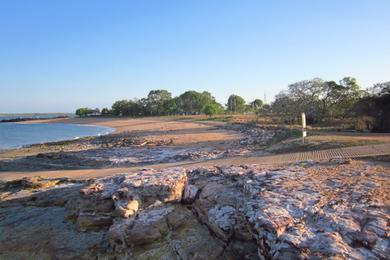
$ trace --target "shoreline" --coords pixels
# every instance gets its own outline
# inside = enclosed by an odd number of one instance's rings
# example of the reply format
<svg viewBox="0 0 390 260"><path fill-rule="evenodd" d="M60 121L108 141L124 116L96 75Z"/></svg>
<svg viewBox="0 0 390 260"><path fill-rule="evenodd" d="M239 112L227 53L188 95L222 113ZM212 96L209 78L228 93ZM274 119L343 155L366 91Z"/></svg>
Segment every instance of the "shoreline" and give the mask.
<svg viewBox="0 0 390 260"><path fill-rule="evenodd" d="M91 138L66 140L58 143L50 142L24 148L4 150L0 150L0 178L14 178L43 175L48 177L65 175L70 177L83 179L98 176L110 175L141 167L153 168L157 167L174 166L180 164L193 165L218 163L214 160L202 161L208 158L218 157L225 152L231 157L226 159L225 164L255 163L260 161L246 159L251 151L243 149L250 145L251 138L247 139L253 132L245 132L241 126L226 127L220 125L226 123L216 122L208 122L186 121L169 118L148 117L146 118L78 118L39 120L17 123L21 124L46 123L55 123L102 126L116 129L106 138ZM364 134L365 138L371 138L386 143L390 143L390 135ZM177 154L182 163L169 163L170 157L174 159ZM262 130L258 133L262 136L270 135L268 130ZM192 154L197 161L184 162L187 158L191 158ZM354 136L353 140L362 139L363 135ZM240 155L234 158L232 154Z"/></svg>
<svg viewBox="0 0 390 260"><path fill-rule="evenodd" d="M58 136L52 138L56 140L47 140L36 142L21 145L10 147L0 147L0 152L5 152L13 150L27 149L33 146L46 145L54 144L62 142L70 142L84 138L92 138L112 134L117 130L115 128L96 124L84 124L66 123L68 122L60 123L58 121L57 125L63 124L64 125L70 126L85 127L94 128L99 131L99 133L93 134L86 134L88 135L80 134L76 135L72 137L64 137ZM3 122L4 124L25 125L52 125L56 123L50 121L56 119L43 119L41 120L26 120L15 122ZM55 118L58 119L65 119L63 118Z"/></svg>
<svg viewBox="0 0 390 260"><path fill-rule="evenodd" d="M3 119L0 120L0 123L11 123L24 122L38 120L45 120L58 119L62 119L71 118L68 116L59 116L55 117L51 117L37 118L31 117L21 118Z"/></svg>
<svg viewBox="0 0 390 260"><path fill-rule="evenodd" d="M180 152L207 152L208 147L222 152L228 147L235 148L229 144L238 141L242 136L238 132L217 127L213 124L208 124L196 122L186 122L163 118L145 118L141 119L127 118L105 118L77 119L63 119L37 120L26 122L22 122L18 124L47 123L60 123L85 125L92 124L98 126L114 128L112 139L109 134L107 138L85 138L85 141L81 139L64 143L53 144L47 143L26 148L0 150L0 179L45 175L50 171L47 175L66 175L85 179L95 172L98 176L110 175L120 172L128 167L123 167L115 164L102 166L100 161L92 158L102 158L107 165L112 160L132 160L141 167L160 167L167 164L161 163L152 166L149 160L166 160L159 156L173 156ZM60 165L56 168L57 163L73 165L66 169ZM87 159L88 169L83 168L86 162ZM53 160L50 156L63 159ZM46 162L46 166L39 166ZM144 160L146 165L141 165ZM127 143L133 141L137 143Z"/></svg>

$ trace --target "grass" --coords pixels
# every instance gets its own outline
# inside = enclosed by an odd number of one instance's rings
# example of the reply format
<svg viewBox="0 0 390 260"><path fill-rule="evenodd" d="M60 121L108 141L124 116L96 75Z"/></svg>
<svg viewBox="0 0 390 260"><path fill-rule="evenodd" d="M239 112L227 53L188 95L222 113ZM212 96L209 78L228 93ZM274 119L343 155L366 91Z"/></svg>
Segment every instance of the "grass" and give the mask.
<svg viewBox="0 0 390 260"><path fill-rule="evenodd" d="M314 135L311 135L305 138L305 143L302 142L301 133L300 131L295 131L291 138L284 140L272 145L265 150L275 153L281 153L300 152L316 150L338 148L357 146L370 145L380 144L386 142L386 140L378 140L367 138L355 138L357 137L352 135L350 136L326 135L319 135L314 132Z"/></svg>

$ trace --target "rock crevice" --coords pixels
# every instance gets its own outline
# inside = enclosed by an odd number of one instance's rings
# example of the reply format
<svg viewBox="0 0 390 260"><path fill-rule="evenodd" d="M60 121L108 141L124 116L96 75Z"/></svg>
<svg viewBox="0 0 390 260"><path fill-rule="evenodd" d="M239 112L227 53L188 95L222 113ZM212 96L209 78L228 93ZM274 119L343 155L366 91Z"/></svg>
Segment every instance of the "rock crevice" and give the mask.
<svg viewBox="0 0 390 260"><path fill-rule="evenodd" d="M2 186L2 192L8 199L0 203L0 257L10 256L17 240L13 234L10 213L19 210L18 215L35 216L34 222L27 225L24 217L15 220L15 225L24 223L24 230L15 229L17 233L40 240L38 234L42 231L43 221L66 232L61 235L51 234L53 241L45 243L51 247L42 249L42 258L56 258L60 251L67 250L69 258L88 259L92 257L127 259L301 259L323 258L384 259L390 255L389 205L390 175L388 169L359 162L351 162L347 165L339 162L329 162L274 169L264 169L254 165L200 168L188 170L181 168L171 168L159 170L144 170L90 181L82 187L77 186L48 189L45 185L52 182L37 179L34 185L28 185L29 189L37 189L34 200L29 196L23 196L24 188L18 189L18 182ZM53 243L67 236L74 237L84 244L77 246L68 242L60 249L60 243ZM34 251L35 245L23 240L24 245L18 254ZM44 205L45 213L39 210ZM24 180L21 185L29 182Z"/></svg>

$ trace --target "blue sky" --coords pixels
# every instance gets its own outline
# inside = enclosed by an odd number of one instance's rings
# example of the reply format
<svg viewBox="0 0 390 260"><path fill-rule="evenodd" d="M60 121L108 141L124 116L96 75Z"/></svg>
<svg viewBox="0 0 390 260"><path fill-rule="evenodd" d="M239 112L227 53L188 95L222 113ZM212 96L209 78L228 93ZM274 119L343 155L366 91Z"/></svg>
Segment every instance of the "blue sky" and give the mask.
<svg viewBox="0 0 390 260"><path fill-rule="evenodd" d="M390 80L390 1L329 0L283 1L186 0L180 1L158 0L134 1L64 0L60 1L20 0L1 0L0 5L0 112L73 112L75 108L82 106L99 107L110 106L114 100L146 96L150 89L166 89L177 95L189 89L210 91L220 102L225 103L228 96L233 93L241 95L249 101L255 98L263 98L265 91L269 100L290 83L319 76L326 80L338 80L345 76L354 76L363 87Z"/></svg>

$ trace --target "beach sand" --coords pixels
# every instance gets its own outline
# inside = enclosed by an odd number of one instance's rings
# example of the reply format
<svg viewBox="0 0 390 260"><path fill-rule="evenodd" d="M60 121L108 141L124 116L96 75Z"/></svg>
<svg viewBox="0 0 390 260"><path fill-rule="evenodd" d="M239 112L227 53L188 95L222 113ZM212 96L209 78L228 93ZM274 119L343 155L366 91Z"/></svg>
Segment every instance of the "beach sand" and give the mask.
<svg viewBox="0 0 390 260"><path fill-rule="evenodd" d="M164 139L167 138L172 139L173 143L169 147L186 148L210 147L217 148L224 148L227 142L237 141L242 137L239 132L231 131L215 127L225 123L217 122L195 122L180 120L173 118L161 118L140 118L136 119L130 118L71 118L61 119L35 120L23 122L19 122L20 124L39 123L56 123L97 125L115 128L115 133L120 134L128 131L152 138ZM107 168L64 170L48 170L12 171L0 172L0 179L2 181L34 176L51 177L67 177L75 179L86 179L113 175L121 173L139 170L141 168L161 168L171 166L177 166L186 164L191 165L196 162L183 162L167 163L142 166L121 168ZM20 158L26 156L34 156L40 153L50 152L48 147L33 146L29 148L16 149L4 151L0 151L0 159L9 159Z"/></svg>

